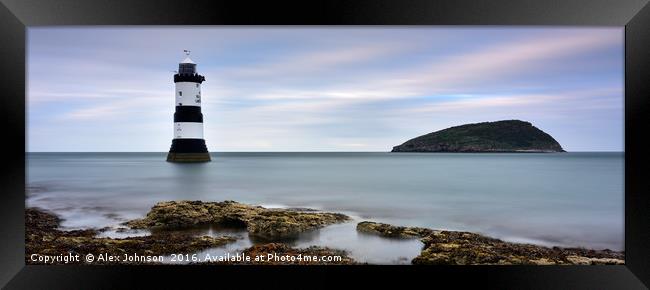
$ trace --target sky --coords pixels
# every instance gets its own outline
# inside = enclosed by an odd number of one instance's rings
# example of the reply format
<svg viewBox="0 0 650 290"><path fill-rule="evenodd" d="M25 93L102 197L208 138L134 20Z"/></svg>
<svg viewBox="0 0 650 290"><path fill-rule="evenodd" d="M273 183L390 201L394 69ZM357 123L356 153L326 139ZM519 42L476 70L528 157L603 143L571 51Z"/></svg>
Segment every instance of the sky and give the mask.
<svg viewBox="0 0 650 290"><path fill-rule="evenodd" d="M411 138L460 124L513 119L525 120L553 136L568 151L624 151L624 34L623 27L458 27L442 26L418 27L229 27L210 26L166 27L29 27L27 43L27 152L167 152L173 136L174 90L173 75L187 48L206 80L202 85L202 105L205 140L210 151L387 151Z"/></svg>

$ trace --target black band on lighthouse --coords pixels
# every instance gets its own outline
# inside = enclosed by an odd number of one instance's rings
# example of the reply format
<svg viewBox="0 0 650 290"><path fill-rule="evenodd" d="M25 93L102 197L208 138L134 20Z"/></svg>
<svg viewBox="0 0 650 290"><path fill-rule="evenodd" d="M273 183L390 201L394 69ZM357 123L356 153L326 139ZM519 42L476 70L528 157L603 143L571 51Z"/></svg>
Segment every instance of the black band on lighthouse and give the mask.
<svg viewBox="0 0 650 290"><path fill-rule="evenodd" d="M201 112L201 108L197 106L176 106L176 111L174 114L174 122L196 122L203 123L203 116Z"/></svg>
<svg viewBox="0 0 650 290"><path fill-rule="evenodd" d="M205 81L205 77L198 74L175 74L174 77L174 82L190 82L201 83Z"/></svg>

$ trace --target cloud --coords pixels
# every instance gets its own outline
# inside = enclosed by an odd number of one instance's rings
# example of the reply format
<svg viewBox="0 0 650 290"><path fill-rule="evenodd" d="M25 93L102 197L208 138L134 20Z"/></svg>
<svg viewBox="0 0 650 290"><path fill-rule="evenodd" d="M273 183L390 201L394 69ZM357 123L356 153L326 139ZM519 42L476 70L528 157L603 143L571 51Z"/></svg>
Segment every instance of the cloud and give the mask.
<svg viewBox="0 0 650 290"><path fill-rule="evenodd" d="M133 115L138 115L140 118L145 117L160 117L162 112L170 113L172 109L170 108L171 102L158 102L163 98L147 96L130 97L126 93L121 96L127 95L127 97L121 97L117 100L113 99L109 101L80 108L68 111L60 116L59 120L80 120L89 121L112 120L123 119L121 120L136 119Z"/></svg>
<svg viewBox="0 0 650 290"><path fill-rule="evenodd" d="M440 102L428 105L416 107L408 110L409 113L431 113L444 112L451 113L460 110L473 109L477 108L484 109L489 109L493 107L498 107L525 106L543 103L557 99L557 97L542 95L515 95L517 96L497 97L489 97L477 99L463 99L450 101Z"/></svg>
<svg viewBox="0 0 650 290"><path fill-rule="evenodd" d="M297 79L306 78L305 73L319 75L318 69L334 69L354 61L371 61L388 57L392 54L405 53L406 48L370 49L363 47L337 51L313 52L297 57L293 61L282 59L253 68L242 68L238 73L218 75L236 85L261 82L269 85L247 87L242 90L225 85L231 96L277 102L271 105L260 101L258 110L306 110L319 111L366 102L450 94L471 96L473 91L484 91L486 86L497 87L501 90L508 90L510 83L507 78L521 74L541 72L548 68L548 60L558 60L621 44L620 34L584 31L577 31L558 38L556 34L550 33L494 44L488 47L477 46L474 50L462 53L452 53L444 58L438 58L430 63L419 64L414 67L402 67L398 69L367 73L352 77L343 85L325 79L317 85L302 86L299 81L289 82L277 81L273 76L289 74ZM511 96L510 102L530 102L515 99ZM505 104L506 99L490 101ZM346 74L344 67L341 73Z"/></svg>
<svg viewBox="0 0 650 290"><path fill-rule="evenodd" d="M605 87L601 88L593 88L570 91L561 91L553 93L505 94L490 95L486 94L454 96L448 101L434 101L405 109L396 111L396 115L405 114L465 114L479 110L496 112L517 110L530 111L537 111L534 115L545 114L551 118L550 111L567 112L574 112L584 110L590 111L602 109L622 111L622 87Z"/></svg>
<svg viewBox="0 0 650 290"><path fill-rule="evenodd" d="M289 75L294 76L301 76L305 73L318 73L330 69L339 69L353 64L357 64L372 61L383 58L387 58L392 55L405 53L412 49L412 45L400 43L385 43L379 46L375 44L369 45L358 45L350 47L328 48L294 54L288 54L276 59L271 62L261 62L248 66L233 70L229 70L225 73L228 77L239 78L252 78L277 77Z"/></svg>
<svg viewBox="0 0 650 290"><path fill-rule="evenodd" d="M545 61L564 58L609 46L620 45L622 38L617 34L605 34L598 32L583 32L566 35L560 39L553 35L536 36L521 40L516 40L491 46L486 48L482 47L476 51L464 54L450 56L447 60L431 65L431 68L420 71L416 74L411 73L406 77L390 82L396 85L423 86L435 90L442 90L442 88L455 88L461 84L475 84L526 71L533 71L545 68Z"/></svg>
<svg viewBox="0 0 650 290"><path fill-rule="evenodd" d="M611 46L620 45L622 40L618 34L605 34L594 32L583 32L566 36L560 39L551 35L514 40L509 42L497 44L487 48L481 48L467 53L450 55L444 60L426 64L419 68L410 68L397 75L387 75L382 78L370 79L364 84L355 84L356 88L346 90L349 98L379 99L390 98L403 98L417 96L477 91L485 90L485 84L493 85L501 83L502 88L510 85L508 77L514 76L518 74L542 71L547 68L547 61L554 59L558 60Z"/></svg>

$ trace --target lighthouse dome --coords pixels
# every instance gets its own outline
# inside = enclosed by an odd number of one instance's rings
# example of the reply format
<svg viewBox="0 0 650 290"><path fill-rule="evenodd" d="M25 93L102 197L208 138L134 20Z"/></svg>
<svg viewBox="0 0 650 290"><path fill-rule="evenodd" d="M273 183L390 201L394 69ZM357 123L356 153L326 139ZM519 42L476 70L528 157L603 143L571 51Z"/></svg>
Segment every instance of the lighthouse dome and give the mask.
<svg viewBox="0 0 650 290"><path fill-rule="evenodd" d="M188 57L187 57L180 63L186 64L184 63L191 64L196 64Z"/></svg>

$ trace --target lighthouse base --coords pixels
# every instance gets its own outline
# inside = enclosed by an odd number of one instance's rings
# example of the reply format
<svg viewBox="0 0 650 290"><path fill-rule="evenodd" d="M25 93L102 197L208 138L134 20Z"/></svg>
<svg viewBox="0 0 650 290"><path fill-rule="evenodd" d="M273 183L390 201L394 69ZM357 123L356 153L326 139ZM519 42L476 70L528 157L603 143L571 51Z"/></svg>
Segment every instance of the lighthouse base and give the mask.
<svg viewBox="0 0 650 290"><path fill-rule="evenodd" d="M180 162L184 163L203 162L207 162L211 161L211 158L209 153L208 152L200 153L177 153L169 152L167 156L167 161L170 162Z"/></svg>
<svg viewBox="0 0 650 290"><path fill-rule="evenodd" d="M167 157L167 162L207 162L211 161L210 155L205 144L204 139L173 139L171 147Z"/></svg>

